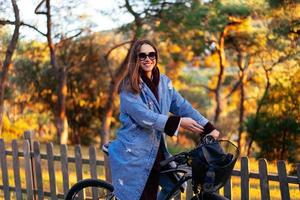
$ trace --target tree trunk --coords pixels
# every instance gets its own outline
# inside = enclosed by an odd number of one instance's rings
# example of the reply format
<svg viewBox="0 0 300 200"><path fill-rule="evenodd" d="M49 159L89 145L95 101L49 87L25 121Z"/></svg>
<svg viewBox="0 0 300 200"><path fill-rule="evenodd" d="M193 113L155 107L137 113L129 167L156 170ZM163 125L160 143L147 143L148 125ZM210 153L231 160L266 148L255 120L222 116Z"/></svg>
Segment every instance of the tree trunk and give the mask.
<svg viewBox="0 0 300 200"><path fill-rule="evenodd" d="M286 143L287 131L285 128L283 131L282 146L280 153L280 159L283 160L285 159L284 156L285 158L284 154L285 156L286 147Z"/></svg>
<svg viewBox="0 0 300 200"><path fill-rule="evenodd" d="M241 49L237 47L238 56L237 58L239 70L239 80L240 98L239 115L239 119L238 138L238 148L241 149L242 147L241 137L244 130L243 126L244 120L245 105L244 107L245 99L245 85L246 79L245 81L246 74L245 76L247 68L251 65L252 61L252 59L251 55L246 56L244 60L246 61L244 62L243 61L243 57L244 57L242 53L242 49ZM245 148L246 145L245 144L243 151L240 152L242 152L246 151ZM243 63L245 64L244 65L243 67Z"/></svg>
<svg viewBox="0 0 300 200"><path fill-rule="evenodd" d="M243 130L244 112L244 102L245 98L244 89L244 78L245 68L242 67L242 56L241 51L239 51L238 56L238 62L239 70L240 86L240 98L239 115L239 120L238 137L238 148L241 149L241 138Z"/></svg>
<svg viewBox="0 0 300 200"><path fill-rule="evenodd" d="M65 68L66 67L61 67L58 65L55 53L55 49L54 44L52 40L52 28L51 11L50 0L46 0L46 4L47 12L46 10L47 22L47 40L50 53L50 59L52 67L56 70L59 83L58 88L58 95L57 108L54 112L56 116L56 125L58 142L61 144L66 144L68 140L68 124L66 114L66 107L65 105L67 93L67 72Z"/></svg>
<svg viewBox="0 0 300 200"><path fill-rule="evenodd" d="M217 52L219 60L218 67L219 67L219 71L217 83L215 88L213 89L215 98L216 106L215 108L214 123L217 123L219 119L219 117L222 111L221 105L220 94L221 87L223 79L224 72L226 63L225 46L225 40L227 36L229 31L233 29L238 25L242 23L242 20L234 20L236 21L232 21L227 24L226 25L220 35L220 37L218 43L218 47Z"/></svg>
<svg viewBox="0 0 300 200"><path fill-rule="evenodd" d="M297 54L287 54L278 58L279 59L275 62L268 68L267 67L263 65L263 68L265 72L265 74L267 81L264 93L260 101L259 101L257 109L255 115L255 119L254 123L258 124L257 123L260 110L264 102L266 97L267 97L269 89L271 85L270 80L270 73L273 68L277 65L284 62L285 61L299 54L295 53ZM247 153L248 157L250 155L251 147L255 138L257 133L255 129L252 137L249 142Z"/></svg>
<svg viewBox="0 0 300 200"><path fill-rule="evenodd" d="M3 113L4 111L4 98L7 81L9 69L11 66L12 57L14 52L15 51L19 36L20 21L19 10L17 5L16 0L11 0L12 5L13 7L15 19L15 26L13 34L8 47L6 51L5 59L3 63L0 80L0 135L2 135Z"/></svg>
<svg viewBox="0 0 300 200"><path fill-rule="evenodd" d="M265 99L267 96L270 86L269 70L264 67L265 73L265 74L267 81L265 89L263 95L258 104L258 106L256 110L254 123L258 124L257 123L260 111L261 108L265 100ZM250 154L252 145L257 133L255 128L255 131L250 139L248 146L247 153L248 157ZM257 124L255 127L257 128Z"/></svg>
<svg viewBox="0 0 300 200"><path fill-rule="evenodd" d="M243 131L244 112L245 108L244 107L245 95L244 90L244 86L243 79L240 85L240 98L239 115L239 120L238 137L238 148L241 149L241 138ZM242 79L245 77L241 77ZM243 74L242 76L244 76Z"/></svg>
<svg viewBox="0 0 300 200"><path fill-rule="evenodd" d="M66 68L62 68L58 74L59 78L58 98L58 102L57 118L57 122L56 124L57 128L57 132L59 140L58 142L61 144L67 144L68 140L68 123L66 115L66 106L67 86L67 72Z"/></svg>
<svg viewBox="0 0 300 200"><path fill-rule="evenodd" d="M225 54L225 48L224 46L225 42L225 38L228 32L228 26L225 26L220 36L219 43L219 47L217 53L218 53L219 61L219 71L217 84L214 90L215 99L216 103L214 119L214 123L217 123L221 112L220 91L223 78L224 71L226 59Z"/></svg>

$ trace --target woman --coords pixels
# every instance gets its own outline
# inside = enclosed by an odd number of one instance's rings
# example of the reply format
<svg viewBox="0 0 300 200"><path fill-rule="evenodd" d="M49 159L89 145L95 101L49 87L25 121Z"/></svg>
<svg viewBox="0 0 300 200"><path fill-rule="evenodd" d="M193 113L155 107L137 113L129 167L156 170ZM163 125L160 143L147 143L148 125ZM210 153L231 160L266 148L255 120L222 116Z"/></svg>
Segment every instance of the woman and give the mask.
<svg viewBox="0 0 300 200"><path fill-rule="evenodd" d="M210 122L197 111L173 88L171 80L166 76L160 74L157 66L158 58L158 52L155 46L149 40L138 40L133 45L130 51L128 63L128 72L121 85L120 90L120 120L122 126L117 133L117 137L109 146L109 156L112 175L112 179L116 196L121 200L153 200L157 199L158 186L161 185L162 189L159 195L158 199L162 199L165 194L169 191L173 183L172 178L165 175L159 176L160 167L159 162L170 156L166 146L165 135L172 136L177 134L179 127L197 134L210 134L217 138L219 133ZM168 116L169 112L174 115Z"/></svg>

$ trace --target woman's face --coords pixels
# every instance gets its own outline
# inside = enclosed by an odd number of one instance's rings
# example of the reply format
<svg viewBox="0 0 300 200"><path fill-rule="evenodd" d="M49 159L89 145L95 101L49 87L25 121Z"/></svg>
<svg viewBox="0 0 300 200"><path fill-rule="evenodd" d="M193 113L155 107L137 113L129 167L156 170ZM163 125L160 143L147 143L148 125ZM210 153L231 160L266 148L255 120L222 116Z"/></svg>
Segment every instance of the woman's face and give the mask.
<svg viewBox="0 0 300 200"><path fill-rule="evenodd" d="M138 58L140 66L144 71L148 74L152 72L152 70L156 64L157 53L156 53L154 48L151 45L147 44L143 44L141 47L140 52L138 54Z"/></svg>

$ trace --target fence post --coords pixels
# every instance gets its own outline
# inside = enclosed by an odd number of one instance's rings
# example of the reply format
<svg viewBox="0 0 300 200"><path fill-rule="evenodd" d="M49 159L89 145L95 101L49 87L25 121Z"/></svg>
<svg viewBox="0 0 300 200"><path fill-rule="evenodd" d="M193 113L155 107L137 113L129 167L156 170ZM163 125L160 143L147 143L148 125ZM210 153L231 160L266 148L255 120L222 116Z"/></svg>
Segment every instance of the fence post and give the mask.
<svg viewBox="0 0 300 200"><path fill-rule="evenodd" d="M112 177L111 173L109 160L107 155L104 153L103 154L104 162L104 166L106 181L110 183L112 183Z"/></svg>
<svg viewBox="0 0 300 200"><path fill-rule="evenodd" d="M17 140L13 140L12 143L12 153L13 161L14 177L15 187L16 199L18 200L22 200L21 180L20 177L20 165L19 158L18 153L19 155L19 150Z"/></svg>
<svg viewBox="0 0 300 200"><path fill-rule="evenodd" d="M69 190L69 177L68 160L68 154L67 145L63 144L64 145L60 145L61 161L61 167L63 179L63 187L64 195L66 198L66 195Z"/></svg>
<svg viewBox="0 0 300 200"><path fill-rule="evenodd" d="M300 189L300 163L297 163L296 166L297 174L299 185L299 191Z"/></svg>
<svg viewBox="0 0 300 200"><path fill-rule="evenodd" d="M231 175L225 184L224 187L224 196L229 199L231 200L232 199L231 195L232 187Z"/></svg>
<svg viewBox="0 0 300 200"><path fill-rule="evenodd" d="M259 171L260 183L261 195L261 199L268 200L270 200L270 193L269 189L268 174L267 161L265 159L261 158L259 160Z"/></svg>
<svg viewBox="0 0 300 200"><path fill-rule="evenodd" d="M90 172L91 178L96 179L97 179L97 159L96 148L94 146L90 146L89 149L89 160ZM93 199L97 199L97 190L96 188L92 188L92 193Z"/></svg>
<svg viewBox="0 0 300 200"><path fill-rule="evenodd" d="M75 161L76 171L77 181L79 181L83 179L82 170L82 165L83 163L82 158L81 147L80 145L76 145L74 150L75 152ZM82 192L81 191L78 195L78 199L84 199L83 196L84 198L84 193Z"/></svg>
<svg viewBox="0 0 300 200"><path fill-rule="evenodd" d="M241 199L244 200L249 200L249 161L247 157L242 157L241 160Z"/></svg>
<svg viewBox="0 0 300 200"><path fill-rule="evenodd" d="M283 160L279 160L277 163L278 174L280 187L281 194L281 198L285 200L290 200L289 188L288 186L287 175L285 162Z"/></svg>
<svg viewBox="0 0 300 200"><path fill-rule="evenodd" d="M47 143L46 148L47 146L47 156L48 166L48 170L50 185L51 199L53 200L57 200L56 187L56 180L54 164L53 143Z"/></svg>
<svg viewBox="0 0 300 200"><path fill-rule="evenodd" d="M186 196L186 200L190 200L193 196L192 184L192 180L191 180L187 181L187 183Z"/></svg>
<svg viewBox="0 0 300 200"><path fill-rule="evenodd" d="M33 184L32 175L32 164L30 160L31 160L29 142L28 140L24 140L23 147L24 159L25 177L26 181L26 185L27 199L32 199L36 198L34 196Z"/></svg>
<svg viewBox="0 0 300 200"><path fill-rule="evenodd" d="M34 200L36 200L36 197L35 192L36 188L35 171L35 166L32 154L31 154L33 151L33 137L34 133L30 130L28 130L24 132L24 139L28 141L29 143L29 153L31 165L31 170L32 184L33 196Z"/></svg>
<svg viewBox="0 0 300 200"><path fill-rule="evenodd" d="M6 154L5 149L5 145L3 139L0 139L0 161L2 173L2 180L3 186L4 198L6 199L10 199L9 186L8 170L7 165Z"/></svg>
<svg viewBox="0 0 300 200"><path fill-rule="evenodd" d="M38 198L39 200L43 200L44 199L43 184L42 164L40 152L40 144L37 140L36 142L35 140L33 149L34 151L35 169L35 176L37 177L36 181L36 185Z"/></svg>

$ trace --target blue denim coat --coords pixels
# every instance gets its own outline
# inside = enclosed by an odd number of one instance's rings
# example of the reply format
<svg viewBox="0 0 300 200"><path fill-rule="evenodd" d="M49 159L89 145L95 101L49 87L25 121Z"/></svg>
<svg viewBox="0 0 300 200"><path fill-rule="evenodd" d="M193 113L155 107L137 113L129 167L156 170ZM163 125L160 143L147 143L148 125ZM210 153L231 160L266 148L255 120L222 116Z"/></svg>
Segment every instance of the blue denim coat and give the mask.
<svg viewBox="0 0 300 200"><path fill-rule="evenodd" d="M112 175L112 181L115 188L115 195L121 200L139 200L155 160L159 145L162 139L164 154L166 158L170 157L170 153L168 152L165 139L164 128L170 112L178 116L187 117L191 117L203 126L209 121L197 111L173 88L172 83L167 76L161 74L158 88L159 98L159 102L148 87L143 81L140 86L141 90L141 94L134 94L123 90L120 94L120 121L122 124L121 128L118 130L116 139L109 145L109 159ZM170 188L170 181L164 180L160 180L162 188ZM161 179L166 179L166 176L162 176Z"/></svg>

